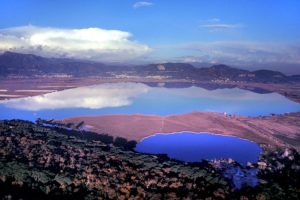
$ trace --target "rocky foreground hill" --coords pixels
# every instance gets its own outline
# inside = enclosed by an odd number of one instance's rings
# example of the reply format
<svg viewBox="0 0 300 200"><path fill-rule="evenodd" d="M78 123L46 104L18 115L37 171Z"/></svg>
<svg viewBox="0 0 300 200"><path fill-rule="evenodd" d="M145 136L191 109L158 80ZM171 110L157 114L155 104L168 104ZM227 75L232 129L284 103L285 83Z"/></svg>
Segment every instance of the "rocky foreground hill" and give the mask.
<svg viewBox="0 0 300 200"><path fill-rule="evenodd" d="M288 149L283 150L266 147L258 164L248 164L247 168L257 168L259 184L255 187L244 187L240 189L235 189L230 180L226 179L218 169L219 161L214 162L184 163L168 159L164 156L146 155L134 152L132 148L132 142L120 139L112 139L104 135L97 135L90 133L56 128L46 127L29 122L17 120L0 121L0 199L7 199L300 199L300 193L300 165L300 154L294 150ZM230 164L239 165L233 162L226 163Z"/></svg>

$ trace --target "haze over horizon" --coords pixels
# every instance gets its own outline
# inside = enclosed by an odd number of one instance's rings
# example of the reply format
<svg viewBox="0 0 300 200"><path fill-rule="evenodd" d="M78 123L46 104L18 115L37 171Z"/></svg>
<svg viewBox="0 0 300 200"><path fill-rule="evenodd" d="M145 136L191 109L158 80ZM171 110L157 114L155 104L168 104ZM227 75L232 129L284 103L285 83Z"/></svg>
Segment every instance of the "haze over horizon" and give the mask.
<svg viewBox="0 0 300 200"><path fill-rule="evenodd" d="M274 1L268 0L239 1L235 0L225 1L198 1L194 0L188 2L180 0L166 1L151 0L147 1L134 1L130 0L118 1L107 1L103 0L91 1L53 1L41 2L37 0L19 1L2 1L0 9L0 52L9 51L34 54L49 57L61 57L83 59L105 62L138 63L161 62L217 63L221 63L253 70L260 68L278 70L288 74L300 73L300 43L299 39L300 31L299 23L300 19L300 2L296 0L290 0L288 4L283 0Z"/></svg>

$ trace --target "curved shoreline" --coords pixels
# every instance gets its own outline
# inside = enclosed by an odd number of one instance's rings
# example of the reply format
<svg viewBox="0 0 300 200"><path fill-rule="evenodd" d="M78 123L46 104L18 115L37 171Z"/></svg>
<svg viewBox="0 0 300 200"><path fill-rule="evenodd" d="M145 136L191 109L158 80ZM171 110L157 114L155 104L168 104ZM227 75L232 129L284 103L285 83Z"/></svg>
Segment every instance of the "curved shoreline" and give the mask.
<svg viewBox="0 0 300 200"><path fill-rule="evenodd" d="M144 138L160 133L163 134L183 132L204 133L210 133L218 135L238 137L239 138L247 140L260 144L269 144L273 146L290 147L300 149L300 122L298 122L300 117L300 112L271 116L251 117L236 115L230 116L219 113L211 112L193 112L184 114L163 116L155 115L131 114L118 114L110 115L88 116L83 116L68 118L59 121L66 124L68 123L72 123L76 124L83 121L85 125L92 127L90 131L101 133L106 133L115 137L120 136L132 140L140 141Z"/></svg>
<svg viewBox="0 0 300 200"><path fill-rule="evenodd" d="M254 143L260 146L261 144L258 143L254 141L244 138L238 137L239 136L230 135L226 135L217 133L207 132L201 132L185 131L181 131L179 132L163 133L156 133L152 135L147 136L138 141L139 142L141 142L146 139L152 137L159 135L167 135L180 134L184 133L199 134L208 134L221 136L226 137L231 137L243 140Z"/></svg>
<svg viewBox="0 0 300 200"><path fill-rule="evenodd" d="M263 145L247 139L234 136L218 134L206 132L198 132L180 131L182 132L164 133L157 133L153 135L151 135L141 139L138 143L137 145L141 144L143 147L143 144L144 140L153 138L156 136L164 136L184 134L191 134L195 136L196 135L205 135L206 136L221 137L219 138L220 140L223 136L223 139L228 138L230 138L235 140L239 140L239 142L243 142L242 141L249 143L247 144L255 145L255 147L259 149L258 150L256 157L256 161L248 161L250 160L246 161L252 163L257 163L262 155L263 155L264 151L265 150ZM167 154L168 157L177 160L184 162L194 162L192 161L187 161L176 158L170 157L169 153L170 153L167 149L166 152L161 153L163 154ZM152 150L152 146L150 150L150 148L145 148L147 149L146 152L148 154L152 155L156 155L158 153L150 153ZM136 145L135 151L142 153L145 153L144 151L140 151L136 150L137 146ZM166 141L167 140L166 138L164 139L161 138L162 141ZM219 144L216 148L222 148ZM204 159L203 157L203 160L214 160L212 159ZM237 161L237 160L231 157L227 157L230 158ZM223 158L216 158L219 159L225 159ZM199 146L199 149L201 149L201 146ZM239 162L238 162L238 163L242 164Z"/></svg>
<svg viewBox="0 0 300 200"><path fill-rule="evenodd" d="M166 135L179 134L183 133L200 134L208 134L221 136L226 137L230 137L235 138L246 141L252 143L257 144L260 149L260 151L258 155L258 159L261 156L264 150L263 145L254 141L248 139L235 136L219 134L215 133L205 132L196 132L184 131L180 131L182 132L165 133L158 133L145 137L138 141L138 143L139 143L148 138L153 137L159 135Z"/></svg>

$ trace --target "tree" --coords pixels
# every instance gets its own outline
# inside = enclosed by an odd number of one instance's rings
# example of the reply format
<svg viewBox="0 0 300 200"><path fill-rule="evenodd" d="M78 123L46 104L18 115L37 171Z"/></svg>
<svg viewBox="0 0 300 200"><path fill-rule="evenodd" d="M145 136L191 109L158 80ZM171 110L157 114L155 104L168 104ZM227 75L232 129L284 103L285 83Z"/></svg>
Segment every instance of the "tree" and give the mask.
<svg viewBox="0 0 300 200"><path fill-rule="evenodd" d="M120 137L116 137L113 144L115 145L113 146L120 147L125 147L127 143L127 139Z"/></svg>

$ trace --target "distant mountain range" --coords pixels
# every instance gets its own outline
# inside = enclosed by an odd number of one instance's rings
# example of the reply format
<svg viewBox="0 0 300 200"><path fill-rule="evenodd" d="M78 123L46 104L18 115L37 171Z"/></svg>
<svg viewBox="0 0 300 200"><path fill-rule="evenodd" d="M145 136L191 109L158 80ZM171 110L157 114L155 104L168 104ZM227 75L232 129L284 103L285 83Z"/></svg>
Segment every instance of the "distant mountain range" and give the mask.
<svg viewBox="0 0 300 200"><path fill-rule="evenodd" d="M168 63L154 64L135 66L114 66L101 63L71 59L51 58L47 58L29 54L23 54L11 52L4 52L0 57L0 76L4 77L11 76L26 76L49 75L57 75L62 74L80 77L91 76L114 76L118 75L137 76L161 76L171 78L194 80L225 80L242 81L265 82L283 82L300 81L300 75L288 76L278 71L264 70L249 71L230 67L222 64L199 68L187 63Z"/></svg>

